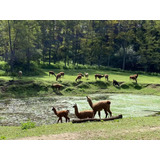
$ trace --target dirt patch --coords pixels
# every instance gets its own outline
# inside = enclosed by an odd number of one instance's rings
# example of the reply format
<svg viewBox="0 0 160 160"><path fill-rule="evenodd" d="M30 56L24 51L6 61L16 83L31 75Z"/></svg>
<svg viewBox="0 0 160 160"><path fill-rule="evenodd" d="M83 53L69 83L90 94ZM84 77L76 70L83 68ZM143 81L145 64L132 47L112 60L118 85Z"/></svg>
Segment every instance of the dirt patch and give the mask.
<svg viewBox="0 0 160 160"><path fill-rule="evenodd" d="M27 137L19 139L17 140L82 140L99 139L107 139L105 140L109 139L110 134L108 133L106 133L108 132L104 130L101 130L97 131L86 131L74 133L67 133L51 135L44 135L36 137L37 136L33 137ZM117 132L115 132L115 135L119 134L124 135L130 133L138 132L136 133L142 132L153 131L160 130L160 127L143 127L145 128L130 130L124 130ZM113 138L113 133L112 136Z"/></svg>

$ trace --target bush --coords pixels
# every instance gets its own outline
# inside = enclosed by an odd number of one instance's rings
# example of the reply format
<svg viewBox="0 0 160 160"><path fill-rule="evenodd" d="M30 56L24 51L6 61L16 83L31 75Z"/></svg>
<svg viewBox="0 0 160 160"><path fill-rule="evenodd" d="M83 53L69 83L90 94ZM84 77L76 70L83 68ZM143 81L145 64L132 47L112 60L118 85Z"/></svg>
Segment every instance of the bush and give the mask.
<svg viewBox="0 0 160 160"><path fill-rule="evenodd" d="M35 122L31 122L29 119L26 123L21 123L21 129L24 130L32 128L35 128Z"/></svg>
<svg viewBox="0 0 160 160"><path fill-rule="evenodd" d="M6 140L6 137L5 136L1 136L0 139L1 140Z"/></svg>

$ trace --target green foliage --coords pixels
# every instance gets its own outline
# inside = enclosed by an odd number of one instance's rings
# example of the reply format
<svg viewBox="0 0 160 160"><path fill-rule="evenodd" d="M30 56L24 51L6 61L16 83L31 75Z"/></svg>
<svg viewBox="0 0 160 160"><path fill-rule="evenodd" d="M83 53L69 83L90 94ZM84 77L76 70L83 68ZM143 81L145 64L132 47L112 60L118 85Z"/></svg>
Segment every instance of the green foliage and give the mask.
<svg viewBox="0 0 160 160"><path fill-rule="evenodd" d="M6 137L4 136L0 136L0 140L6 140Z"/></svg>
<svg viewBox="0 0 160 160"><path fill-rule="evenodd" d="M29 119L26 123L21 123L21 129L23 130L32 129L30 128L35 128L36 126L35 127L35 122L31 122Z"/></svg>

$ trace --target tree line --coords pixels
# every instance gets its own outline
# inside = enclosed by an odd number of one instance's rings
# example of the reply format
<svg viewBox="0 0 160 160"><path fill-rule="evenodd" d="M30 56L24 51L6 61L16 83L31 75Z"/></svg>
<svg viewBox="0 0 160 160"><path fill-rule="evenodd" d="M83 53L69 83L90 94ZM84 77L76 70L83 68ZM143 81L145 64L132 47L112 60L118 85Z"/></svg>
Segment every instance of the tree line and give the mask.
<svg viewBox="0 0 160 160"><path fill-rule="evenodd" d="M43 63L50 65L57 62L63 61L65 66L83 64L105 66L119 68L126 70L140 70L150 72L160 72L160 21L152 20L75 20L5 20L0 20L0 60L7 62L9 72L14 72L14 70L20 66L29 71L32 63L38 64Z"/></svg>

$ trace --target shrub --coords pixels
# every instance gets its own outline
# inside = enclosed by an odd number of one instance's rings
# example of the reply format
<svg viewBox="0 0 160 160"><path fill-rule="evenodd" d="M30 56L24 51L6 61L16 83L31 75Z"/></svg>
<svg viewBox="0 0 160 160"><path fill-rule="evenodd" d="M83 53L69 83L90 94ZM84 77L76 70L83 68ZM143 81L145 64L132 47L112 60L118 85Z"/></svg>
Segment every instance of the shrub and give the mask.
<svg viewBox="0 0 160 160"><path fill-rule="evenodd" d="M26 123L21 123L21 126L22 130L30 129L31 128L35 128L35 122L31 122L29 119Z"/></svg>
<svg viewBox="0 0 160 160"><path fill-rule="evenodd" d="M0 139L1 140L6 140L6 137L5 136L1 136Z"/></svg>

